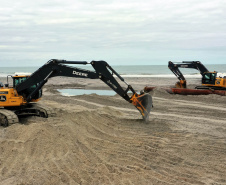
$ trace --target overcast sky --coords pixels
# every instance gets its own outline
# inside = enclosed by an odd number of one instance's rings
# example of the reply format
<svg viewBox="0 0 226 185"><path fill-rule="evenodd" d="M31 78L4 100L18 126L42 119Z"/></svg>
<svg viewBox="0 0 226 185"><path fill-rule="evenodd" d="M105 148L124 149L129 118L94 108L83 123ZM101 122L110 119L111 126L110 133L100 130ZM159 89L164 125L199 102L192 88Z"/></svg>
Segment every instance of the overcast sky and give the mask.
<svg viewBox="0 0 226 185"><path fill-rule="evenodd" d="M205 64L217 63L220 64L226 64L226 0L220 0L131 0L98 0L94 1L88 0L40 0L36 1L26 0L1 0L0 13L0 62L1 66L40 66L50 59L55 58L59 59L88 61L95 60L104 60L113 65L152 65L156 64L167 65L168 61L199 60Z"/></svg>

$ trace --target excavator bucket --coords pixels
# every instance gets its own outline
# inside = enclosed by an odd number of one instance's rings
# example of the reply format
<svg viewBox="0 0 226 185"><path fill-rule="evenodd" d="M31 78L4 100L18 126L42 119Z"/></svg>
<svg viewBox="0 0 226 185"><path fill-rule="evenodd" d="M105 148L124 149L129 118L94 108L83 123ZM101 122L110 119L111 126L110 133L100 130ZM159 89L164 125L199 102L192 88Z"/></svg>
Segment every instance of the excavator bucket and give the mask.
<svg viewBox="0 0 226 185"><path fill-rule="evenodd" d="M175 86L177 87L175 88L186 88L186 80L179 80L181 81L176 82Z"/></svg>
<svg viewBox="0 0 226 185"><path fill-rule="evenodd" d="M142 94L140 95L136 93L134 94L133 95L130 100L131 100L133 105L139 110L145 122L147 122L149 119L149 114L151 110L152 106L152 97L148 94Z"/></svg>

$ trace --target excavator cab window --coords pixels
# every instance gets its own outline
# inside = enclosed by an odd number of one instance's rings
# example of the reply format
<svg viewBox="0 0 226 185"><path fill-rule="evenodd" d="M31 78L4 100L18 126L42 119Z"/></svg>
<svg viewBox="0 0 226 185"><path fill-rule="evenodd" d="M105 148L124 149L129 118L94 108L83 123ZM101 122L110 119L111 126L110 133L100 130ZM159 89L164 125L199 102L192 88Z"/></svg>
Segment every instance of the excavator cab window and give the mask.
<svg viewBox="0 0 226 185"><path fill-rule="evenodd" d="M14 77L14 88L20 84L20 83L24 82L27 78L28 77Z"/></svg>
<svg viewBox="0 0 226 185"><path fill-rule="evenodd" d="M14 76L13 79L13 87L15 88L20 84L26 80L28 80L26 79L30 76L17 77L19 76ZM25 97L27 97L30 93L34 91L39 84L39 83L31 86L27 89L23 91L24 98ZM35 99L37 99L41 97L42 95L42 91L41 88L34 98Z"/></svg>
<svg viewBox="0 0 226 185"><path fill-rule="evenodd" d="M29 77L27 76L25 77L13 77L14 88L23 82ZM36 88L37 85L34 85L29 88L33 88L32 89Z"/></svg>
<svg viewBox="0 0 226 185"><path fill-rule="evenodd" d="M216 77L216 73L205 73L202 79L202 83L205 84L215 84Z"/></svg>

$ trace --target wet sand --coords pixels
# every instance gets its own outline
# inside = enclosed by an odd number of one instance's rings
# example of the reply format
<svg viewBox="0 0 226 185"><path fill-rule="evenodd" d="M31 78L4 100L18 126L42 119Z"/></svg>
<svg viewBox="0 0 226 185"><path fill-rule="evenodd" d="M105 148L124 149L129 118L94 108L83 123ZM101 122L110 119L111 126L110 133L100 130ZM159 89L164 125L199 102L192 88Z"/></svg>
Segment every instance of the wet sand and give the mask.
<svg viewBox="0 0 226 185"><path fill-rule="evenodd" d="M78 79L57 77L49 80L44 89L44 95L40 103L53 108L58 116L49 118L32 117L20 119L20 124L15 124L7 128L0 128L0 184L103 184L219 184L226 184L226 106L226 97L215 95L185 96L168 94L163 88L173 86L177 79L173 78L126 78L127 83L131 84L137 91L141 90L146 86L158 86L151 94L153 98L153 108L150 114L150 118L148 123L143 122L140 114L133 105L127 102L119 96L100 96L95 94L75 96L61 96L56 89L61 88L109 89L104 83L99 80ZM189 88L200 84L200 79L188 79Z"/></svg>

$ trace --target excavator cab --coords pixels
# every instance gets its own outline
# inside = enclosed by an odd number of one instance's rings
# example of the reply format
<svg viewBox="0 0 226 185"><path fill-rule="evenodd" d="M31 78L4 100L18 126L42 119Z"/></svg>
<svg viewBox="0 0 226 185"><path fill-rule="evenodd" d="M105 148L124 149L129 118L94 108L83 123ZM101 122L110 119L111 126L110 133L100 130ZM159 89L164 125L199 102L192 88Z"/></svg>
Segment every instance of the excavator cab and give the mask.
<svg viewBox="0 0 226 185"><path fill-rule="evenodd" d="M28 75L14 75L16 76L12 76L13 80L13 88L15 88L20 84L26 81L29 77ZM31 86L25 90L21 93L25 98L36 89L39 84L39 83L36 84ZM40 89L35 95L32 100L34 102L38 101L41 98L42 94L42 89Z"/></svg>
<svg viewBox="0 0 226 185"><path fill-rule="evenodd" d="M204 74L202 78L202 84L211 84L215 85L216 78L217 74L217 72L208 72L204 73Z"/></svg>
<svg viewBox="0 0 226 185"><path fill-rule="evenodd" d="M18 85L26 80L29 76L20 76L17 75L12 77L13 79L13 86L14 88Z"/></svg>

